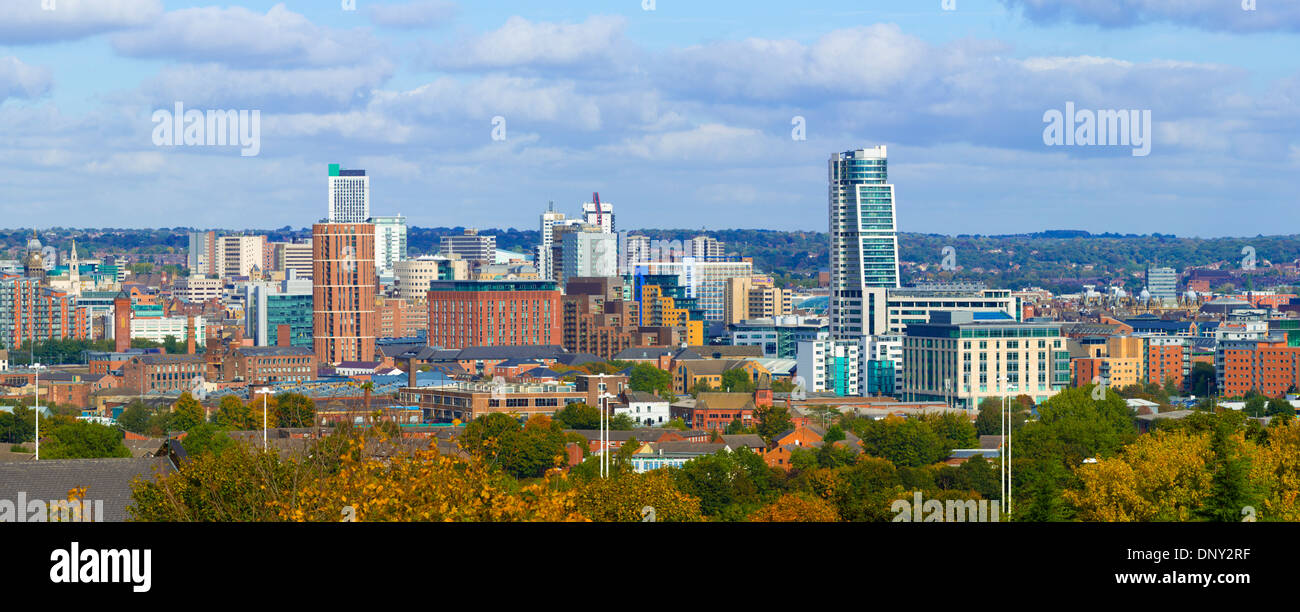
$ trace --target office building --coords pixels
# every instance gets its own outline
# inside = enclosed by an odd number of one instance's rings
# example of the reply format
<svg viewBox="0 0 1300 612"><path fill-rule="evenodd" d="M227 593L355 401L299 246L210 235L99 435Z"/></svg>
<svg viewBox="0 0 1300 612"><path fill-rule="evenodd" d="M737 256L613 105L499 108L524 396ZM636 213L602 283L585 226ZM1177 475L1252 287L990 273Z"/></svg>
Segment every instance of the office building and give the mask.
<svg viewBox="0 0 1300 612"><path fill-rule="evenodd" d="M724 320L729 326L750 319L773 318L792 313L792 292L774 287L773 277L754 275L749 277L741 276L728 279L725 286L724 305Z"/></svg>
<svg viewBox="0 0 1300 612"><path fill-rule="evenodd" d="M215 277L219 274L217 266L217 238L214 231L190 232L187 253L187 266L191 275L202 275Z"/></svg>
<svg viewBox="0 0 1300 612"><path fill-rule="evenodd" d="M476 229L466 229L463 235L442 236L440 240L440 254L448 257L455 256L465 260L475 262L494 263L496 254L496 236L480 235Z"/></svg>
<svg viewBox="0 0 1300 612"><path fill-rule="evenodd" d="M469 280L469 266L466 260L439 255L435 256L424 256L394 263L395 284L398 297L411 303L423 303L427 298L430 282L438 280Z"/></svg>
<svg viewBox="0 0 1300 612"><path fill-rule="evenodd" d="M300 279L310 279L313 273L312 254L312 246L311 242L297 243L288 243L279 242L270 243L269 247L272 253L271 270L282 273L286 279L295 276Z"/></svg>
<svg viewBox="0 0 1300 612"><path fill-rule="evenodd" d="M725 243L714 238L706 236L698 236L688 241L689 251L687 255L701 261L719 261L725 259Z"/></svg>
<svg viewBox="0 0 1300 612"><path fill-rule="evenodd" d="M597 227L601 232L612 234L617 231L614 219L613 205L608 202L601 202L598 193L593 193L593 201L583 203L583 222L591 226Z"/></svg>
<svg viewBox="0 0 1300 612"><path fill-rule="evenodd" d="M396 263L407 259L407 225L405 216L379 216L371 218L370 222L375 225L375 265L380 276L389 277L394 276L394 267Z"/></svg>
<svg viewBox="0 0 1300 612"><path fill-rule="evenodd" d="M370 193L369 178L364 170L350 170L342 169L339 164L329 164L329 207L328 222L332 224L354 224L363 223L370 218Z"/></svg>
<svg viewBox="0 0 1300 612"><path fill-rule="evenodd" d="M619 258L619 274L630 275L634 273L636 262L650 261L651 239L643 235L624 235L621 239Z"/></svg>
<svg viewBox="0 0 1300 612"><path fill-rule="evenodd" d="M449 349L480 346L560 345L562 341L560 292L554 281L532 280L507 281L432 281L427 297L429 312L428 344Z"/></svg>
<svg viewBox="0 0 1300 612"><path fill-rule="evenodd" d="M824 318L785 315L773 318L756 318L743 321L730 326L731 334L731 345L736 346L762 346L764 358L796 359L799 342L803 342L828 339L829 335L829 328Z"/></svg>
<svg viewBox="0 0 1300 612"><path fill-rule="evenodd" d="M840 396L850 397L859 395L859 383L863 379L861 345L859 341L840 341L828 339L799 342L797 352L797 374L803 381L804 391L813 393L830 392Z"/></svg>
<svg viewBox="0 0 1300 612"><path fill-rule="evenodd" d="M992 318L969 312L941 312L933 313L928 323L910 323L903 338L903 382L899 391L904 401L942 401L973 411L983 399L1027 395L1036 402L1047 399L1070 383L1070 361L1060 323L1029 323L1010 320L1004 317Z"/></svg>
<svg viewBox="0 0 1300 612"><path fill-rule="evenodd" d="M576 231L563 233L563 278L616 276L618 272L617 237L615 234L601 232L593 226L587 226Z"/></svg>
<svg viewBox="0 0 1300 612"><path fill-rule="evenodd" d="M221 278L252 277L254 270L263 271L264 261L264 248L267 244L265 236L238 235L240 236L224 236L217 239L217 265Z"/></svg>
<svg viewBox="0 0 1300 612"><path fill-rule="evenodd" d="M743 261L701 262L691 257L679 262L638 262L635 267L635 275L675 275L678 279L678 284L686 290L685 297L696 299L706 321L725 321L726 307L727 283L729 279L737 277L749 277L753 275L753 266L751 262Z"/></svg>
<svg viewBox="0 0 1300 612"><path fill-rule="evenodd" d="M380 338L413 338L426 334L428 326L428 310L423 297L417 301L410 301L400 298L394 298L376 297L376 308Z"/></svg>
<svg viewBox="0 0 1300 612"><path fill-rule="evenodd" d="M1013 294L1010 290L984 288L983 283L962 283L958 284L928 284L899 288L868 288L864 290L865 301L870 307L861 317L867 335L891 334L900 335L904 333L908 324L928 322L932 313L962 311L1005 315L1014 320L1022 320L1022 298Z"/></svg>
<svg viewBox="0 0 1300 612"><path fill-rule="evenodd" d="M1151 299L1172 304L1177 301L1177 288L1178 276L1173 268L1148 266L1146 273L1147 290Z"/></svg>
<svg viewBox="0 0 1300 612"><path fill-rule="evenodd" d="M869 288L895 288L899 286L899 271L894 186L888 183L886 146L849 151L832 156L829 162L830 267L831 277L829 311L832 336L839 339L853 339L872 333L867 327L867 321L883 304L875 304Z"/></svg>
<svg viewBox="0 0 1300 612"><path fill-rule="evenodd" d="M287 333L287 342L289 346L312 348L314 301L312 280L294 278L276 283L250 283L245 286L245 336L253 341L254 346L263 347L281 345L281 333ZM280 326L286 326L287 330L282 331Z"/></svg>
<svg viewBox="0 0 1300 612"><path fill-rule="evenodd" d="M370 361L374 359L377 327L374 299L378 287L374 263L374 225L365 223L318 223L313 226L313 335L316 358L321 363L334 364L346 361Z"/></svg>

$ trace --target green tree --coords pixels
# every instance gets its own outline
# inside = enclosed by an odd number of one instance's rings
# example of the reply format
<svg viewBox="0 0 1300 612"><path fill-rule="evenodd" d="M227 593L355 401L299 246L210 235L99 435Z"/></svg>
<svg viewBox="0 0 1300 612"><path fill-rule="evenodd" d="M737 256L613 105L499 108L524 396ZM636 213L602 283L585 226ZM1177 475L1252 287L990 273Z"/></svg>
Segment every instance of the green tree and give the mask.
<svg viewBox="0 0 1300 612"><path fill-rule="evenodd" d="M207 453L218 453L236 444L229 436L216 425L209 423L204 423L193 428L187 432L185 437L181 442L182 446L186 451L187 455L192 456Z"/></svg>
<svg viewBox="0 0 1300 612"><path fill-rule="evenodd" d="M48 434L42 433L42 458L54 459L126 458L132 455L122 442L122 433L118 429L84 421L75 421L54 427Z"/></svg>
<svg viewBox="0 0 1300 612"><path fill-rule="evenodd" d="M658 394L671 392L672 386L672 377L670 373L647 363L638 363L631 371L628 384L630 389L643 392Z"/></svg>
<svg viewBox="0 0 1300 612"><path fill-rule="evenodd" d="M173 408L170 426L178 431L186 431L205 422L203 406L187 392L183 392Z"/></svg>
<svg viewBox="0 0 1300 612"><path fill-rule="evenodd" d="M758 435L762 437L766 444L772 445L775 437L793 428L793 422L787 409L773 405L758 407L755 411L756 430Z"/></svg>
<svg viewBox="0 0 1300 612"><path fill-rule="evenodd" d="M278 422L282 427L303 428L314 426L316 412L314 400L300 393L283 393L276 396L276 408L278 416Z"/></svg>
<svg viewBox="0 0 1300 612"><path fill-rule="evenodd" d="M254 428L251 409L239 397L232 395L226 395L220 400L217 412L214 416L215 423L222 428L229 430L250 430Z"/></svg>
<svg viewBox="0 0 1300 612"><path fill-rule="evenodd" d="M754 382L747 371L740 368L724 371L721 381L721 389L730 392L737 392L752 393L756 387Z"/></svg>
<svg viewBox="0 0 1300 612"><path fill-rule="evenodd" d="M1288 400L1280 397L1278 398L1273 398L1268 401L1266 412L1266 416L1287 415L1295 416L1295 409Z"/></svg>
<svg viewBox="0 0 1300 612"><path fill-rule="evenodd" d="M35 410L24 406L14 406L11 412L0 412L0 440L6 443L24 443L34 440L35 430Z"/></svg>
<svg viewBox="0 0 1300 612"><path fill-rule="evenodd" d="M862 439L863 449L868 455L885 458L899 467L921 467L939 462L946 458L952 449L945 446L945 440L932 429L928 423L916 419L886 418L878 421L867 420L857 435Z"/></svg>
<svg viewBox="0 0 1300 612"><path fill-rule="evenodd" d="M830 445L838 441L845 440L846 436L843 429L840 425L836 424L830 426L823 437L823 444Z"/></svg>
<svg viewBox="0 0 1300 612"><path fill-rule="evenodd" d="M690 395L695 398L698 398L700 394L710 392L714 390L710 385L707 380L701 379L702 380L697 380L690 390Z"/></svg>
<svg viewBox="0 0 1300 612"><path fill-rule="evenodd" d="M1215 382L1215 367L1211 364L1199 362L1193 364L1191 373L1188 378L1188 388L1191 393L1199 397L1204 397L1210 395L1210 390Z"/></svg>
<svg viewBox="0 0 1300 612"><path fill-rule="evenodd" d="M1211 443L1213 474L1210 495L1196 514L1206 520L1220 522L1240 522L1242 515L1242 509L1248 506L1261 506L1259 492L1249 478L1251 466L1233 435L1237 428L1225 418L1215 427Z"/></svg>
<svg viewBox="0 0 1300 612"><path fill-rule="evenodd" d="M964 449L976 448L978 444L978 438L975 427L965 415L954 413L933 413L924 415L920 418L942 439L944 447L951 449L959 448Z"/></svg>
<svg viewBox="0 0 1300 612"><path fill-rule="evenodd" d="M624 431L636 429L636 423L627 413L618 413L609 419L609 428L612 430L617 430Z"/></svg>
<svg viewBox="0 0 1300 612"><path fill-rule="evenodd" d="M1247 416L1254 417L1261 417L1266 416L1268 400L1264 396L1257 394L1252 394L1246 399L1244 411Z"/></svg>
<svg viewBox="0 0 1300 612"><path fill-rule="evenodd" d="M118 417L117 422L124 430L134 433L140 434L144 434L147 428L153 413L143 402L138 401L134 401L126 407Z"/></svg>
<svg viewBox="0 0 1300 612"><path fill-rule="evenodd" d="M688 426L681 417L675 417L663 424L663 428L668 429L687 430Z"/></svg>
<svg viewBox="0 0 1300 612"><path fill-rule="evenodd" d="M598 408L581 403L567 404L563 409L556 412L553 418L565 429L591 430L600 428L601 415Z"/></svg>

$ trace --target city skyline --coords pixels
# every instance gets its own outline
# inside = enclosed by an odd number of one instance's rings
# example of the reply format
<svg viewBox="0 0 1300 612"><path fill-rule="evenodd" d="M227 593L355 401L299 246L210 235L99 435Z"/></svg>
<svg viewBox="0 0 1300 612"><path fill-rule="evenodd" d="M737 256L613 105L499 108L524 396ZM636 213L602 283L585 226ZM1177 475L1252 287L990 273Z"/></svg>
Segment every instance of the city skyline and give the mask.
<svg viewBox="0 0 1300 612"><path fill-rule="evenodd" d="M953 3L888 1L867 9L843 0L808 8L745 2L745 24L735 21L736 1L693 7L579 2L541 8L508 1L470 6L438 0L369 3L347 12L332 2L311 5L252 0L211 7L185 0L104 0L92 8L68 1L42 12L37 2L0 7L0 152L1 212L12 225L49 226L49 219L77 219L98 227L224 227L256 219L262 227L305 227L322 217L321 167L329 162L366 170L374 179L374 210L407 215L411 227L535 227L536 211L552 200L571 211L594 191L617 203L623 227L766 228L821 231L824 152L878 145L892 147L900 232L1001 234L1070 229L1210 237L1255 235L1258 215L1291 222L1300 150L1295 94L1300 84L1300 60L1273 51L1295 42L1300 8L1267 5L1245 12L1231 2L1178 8L1143 0L1121 15L1087 0L1074 0L1054 9L1022 0L963 0ZM251 158L235 147L156 146L151 116L181 106L192 111L258 111L261 142ZM1125 148L1046 146L1043 117L1076 106L1102 121L1110 109L1129 109L1149 133L1142 158ZM1222 215L1225 201L1254 215Z"/></svg>

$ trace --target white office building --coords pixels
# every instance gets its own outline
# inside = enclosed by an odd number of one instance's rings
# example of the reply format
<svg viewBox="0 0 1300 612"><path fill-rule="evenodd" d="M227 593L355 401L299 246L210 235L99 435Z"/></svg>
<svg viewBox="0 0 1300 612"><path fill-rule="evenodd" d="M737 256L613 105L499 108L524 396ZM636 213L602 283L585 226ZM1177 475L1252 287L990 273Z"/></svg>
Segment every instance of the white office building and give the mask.
<svg viewBox="0 0 1300 612"><path fill-rule="evenodd" d="M375 264L377 275L390 278L394 273L394 264L407 258L407 225L406 218L400 214L396 216L386 216L372 217L369 222L375 225Z"/></svg>
<svg viewBox="0 0 1300 612"><path fill-rule="evenodd" d="M874 303L870 288L895 288L899 286L899 271L894 186L888 183L886 146L837 153L829 160L829 219L831 280L829 306L832 338L853 339L869 334L867 322L883 304Z"/></svg>
<svg viewBox="0 0 1300 612"><path fill-rule="evenodd" d="M568 232L563 235L563 278L570 279L577 277L599 277L614 276L618 274L617 235L603 232L591 226L581 231Z"/></svg>
<svg viewBox="0 0 1300 612"><path fill-rule="evenodd" d="M586 224L600 228L605 233L614 233L616 230L613 207L609 202L601 202L598 193L593 194L593 202L587 202L583 203L583 220Z"/></svg>
<svg viewBox="0 0 1300 612"><path fill-rule="evenodd" d="M799 342L798 346L797 367L797 379L802 381L804 391L813 393L830 392L845 397L860 396L859 385L862 378L862 369L861 344L856 341L840 341L829 339Z"/></svg>
<svg viewBox="0 0 1300 612"><path fill-rule="evenodd" d="M370 199L369 178L364 170L350 170L342 169L339 164L329 164L329 212L328 219L330 223L363 223L370 218Z"/></svg>

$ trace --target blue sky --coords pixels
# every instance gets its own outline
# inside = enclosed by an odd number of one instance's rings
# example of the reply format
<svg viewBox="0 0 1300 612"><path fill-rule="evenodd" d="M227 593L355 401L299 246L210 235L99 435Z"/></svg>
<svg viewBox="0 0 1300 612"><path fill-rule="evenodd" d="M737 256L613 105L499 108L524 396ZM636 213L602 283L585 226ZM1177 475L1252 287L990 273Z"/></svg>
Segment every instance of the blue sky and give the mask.
<svg viewBox="0 0 1300 612"><path fill-rule="evenodd" d="M595 190L615 205L621 227L826 229L826 160L833 151L888 144L901 230L940 233L1004 233L1058 229L1213 236L1296 233L1300 161L1300 3L1262 0L1246 11L1239 0L954 0L877 0L792 2L655 0L651 11L640 0L540 1L358 0L350 12L340 0L197 2L173 0L53 0L53 10L42 10L42 0L3 0L0 14L0 227L261 227L306 226L326 214L326 164L366 169L372 177L373 214L404 214L417 226L533 227L549 201L572 213ZM1043 114L1069 101L1086 110L1150 109L1153 122L1151 155L1135 158L1127 147L1050 147L1043 144ZM258 110L262 117L260 154L244 158L236 147L160 147L153 144L151 113L179 102L191 109ZM806 122L806 140L790 138L795 116ZM506 119L505 140L493 140L493 117Z"/></svg>

